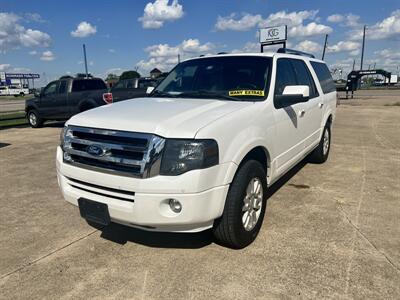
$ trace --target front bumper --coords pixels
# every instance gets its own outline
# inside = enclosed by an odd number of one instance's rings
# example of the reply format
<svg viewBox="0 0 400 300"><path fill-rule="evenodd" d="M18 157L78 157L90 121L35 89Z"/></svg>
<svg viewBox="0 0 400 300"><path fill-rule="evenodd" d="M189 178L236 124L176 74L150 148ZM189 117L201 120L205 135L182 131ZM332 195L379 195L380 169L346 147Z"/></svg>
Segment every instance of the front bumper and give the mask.
<svg viewBox="0 0 400 300"><path fill-rule="evenodd" d="M77 206L79 197L85 198L107 204L112 222L118 223L150 230L176 232L194 232L204 230L212 226L214 220L222 215L230 181L237 168L237 164L231 163L222 164L203 170L194 170L178 176L160 176L144 179L134 178L97 172L65 164L62 159L62 150L58 146L57 153L57 175L60 188L66 201ZM179 200L182 205L182 212L174 213L169 207L168 200L172 198Z"/></svg>

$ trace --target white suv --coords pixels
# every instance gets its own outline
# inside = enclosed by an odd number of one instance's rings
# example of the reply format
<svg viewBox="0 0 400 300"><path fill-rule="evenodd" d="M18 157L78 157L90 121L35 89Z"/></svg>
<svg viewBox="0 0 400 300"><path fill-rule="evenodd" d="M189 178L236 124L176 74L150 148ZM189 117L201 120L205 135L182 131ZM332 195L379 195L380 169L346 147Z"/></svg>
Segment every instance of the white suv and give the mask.
<svg viewBox="0 0 400 300"><path fill-rule="evenodd" d="M326 161L329 153L331 132L336 106L336 90L325 62L295 53L224 54L191 59L178 64L147 98L139 98L100 107L74 116L67 123L61 134L61 144L57 151L57 168L59 185L66 200L79 207L81 215L89 221L105 225L115 222L148 230L178 232L196 232L211 228L219 241L232 248L243 248L255 239L261 227L266 207L267 188L306 156L318 164Z"/></svg>

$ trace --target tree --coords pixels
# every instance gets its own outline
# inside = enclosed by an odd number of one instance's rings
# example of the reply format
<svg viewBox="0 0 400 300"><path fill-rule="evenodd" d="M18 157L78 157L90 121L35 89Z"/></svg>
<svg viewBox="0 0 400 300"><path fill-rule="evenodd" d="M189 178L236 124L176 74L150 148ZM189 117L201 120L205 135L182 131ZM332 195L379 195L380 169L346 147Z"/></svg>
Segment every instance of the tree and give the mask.
<svg viewBox="0 0 400 300"><path fill-rule="evenodd" d="M107 81L112 80L117 80L120 78L115 74L109 73L111 74L108 74L105 80Z"/></svg>
<svg viewBox="0 0 400 300"><path fill-rule="evenodd" d="M126 71L122 73L119 79L121 80L126 79L130 79L139 78L142 76L136 71L130 70L132 71Z"/></svg>

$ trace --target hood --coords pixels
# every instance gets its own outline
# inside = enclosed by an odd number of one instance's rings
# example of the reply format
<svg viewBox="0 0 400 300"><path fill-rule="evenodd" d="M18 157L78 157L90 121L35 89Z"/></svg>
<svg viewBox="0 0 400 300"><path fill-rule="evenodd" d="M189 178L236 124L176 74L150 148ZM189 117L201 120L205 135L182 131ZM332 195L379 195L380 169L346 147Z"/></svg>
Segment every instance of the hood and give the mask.
<svg viewBox="0 0 400 300"><path fill-rule="evenodd" d="M137 98L120 102L102 106L76 115L68 121L68 125L72 125L88 127L108 129L157 134L164 137L187 138L193 138L199 129L228 114L246 107L253 104L250 102L245 102L225 101L209 99L175 98Z"/></svg>

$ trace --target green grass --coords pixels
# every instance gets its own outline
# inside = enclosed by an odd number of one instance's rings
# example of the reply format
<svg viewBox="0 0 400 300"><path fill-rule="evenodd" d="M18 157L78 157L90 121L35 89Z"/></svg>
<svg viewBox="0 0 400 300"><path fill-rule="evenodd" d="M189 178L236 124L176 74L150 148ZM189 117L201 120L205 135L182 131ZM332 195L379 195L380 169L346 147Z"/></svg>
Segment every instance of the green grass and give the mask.
<svg viewBox="0 0 400 300"><path fill-rule="evenodd" d="M23 101L21 100L26 100L30 99L34 97L34 95L29 94L31 95L19 96L18 97L12 96L0 96L0 101L12 101L19 100Z"/></svg>
<svg viewBox="0 0 400 300"><path fill-rule="evenodd" d="M25 117L25 112L14 112L12 113L1 113L0 116L0 128L27 124L28 123L26 118ZM3 119L7 119L7 120L5 120ZM12 119L10 120L8 120L8 119Z"/></svg>

